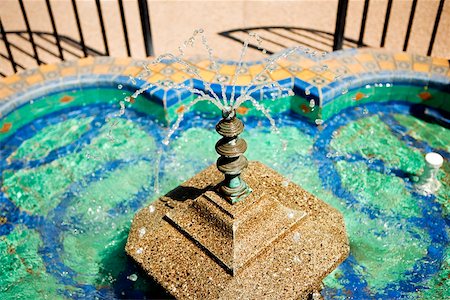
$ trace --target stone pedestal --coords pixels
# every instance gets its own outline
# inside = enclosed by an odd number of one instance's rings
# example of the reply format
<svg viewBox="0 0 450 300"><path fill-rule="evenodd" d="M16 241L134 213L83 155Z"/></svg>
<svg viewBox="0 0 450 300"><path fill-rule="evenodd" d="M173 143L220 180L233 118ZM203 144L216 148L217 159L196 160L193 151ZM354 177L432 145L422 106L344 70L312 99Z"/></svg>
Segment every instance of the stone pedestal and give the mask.
<svg viewBox="0 0 450 300"><path fill-rule="evenodd" d="M135 215L126 248L127 253L151 276L178 299L303 299L320 289L321 280L348 256L349 248L342 215L336 210L293 183L289 183L278 173L258 162L251 162L241 176L254 191L242 201L231 204L215 192L215 187L222 179L222 174L212 165Z"/></svg>

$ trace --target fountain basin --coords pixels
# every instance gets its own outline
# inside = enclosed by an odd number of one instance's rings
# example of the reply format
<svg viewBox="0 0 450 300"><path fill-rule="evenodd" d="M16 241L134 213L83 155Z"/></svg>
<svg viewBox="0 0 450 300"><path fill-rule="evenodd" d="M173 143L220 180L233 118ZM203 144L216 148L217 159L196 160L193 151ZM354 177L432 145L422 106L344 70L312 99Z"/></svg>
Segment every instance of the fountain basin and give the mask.
<svg viewBox="0 0 450 300"><path fill-rule="evenodd" d="M53 298L119 298L168 297L155 286L147 284L143 273L127 259L124 249L131 219L137 209L158 196L152 192L154 156L166 131L164 124L171 121L182 104L165 108L157 104L157 91L137 99L112 132L116 140L112 145L107 135L110 127L104 119L117 113L117 102L129 94L127 84L133 85L128 75L137 75L141 69L134 61L114 59L103 60L91 58L70 64L49 66L3 79L0 85L2 104L1 134L2 180L0 230L1 240L1 294L35 298L43 294ZM448 293L447 282L449 260L448 237L448 130L438 122L430 122L414 114L416 104L424 105L438 116L448 111L448 94L441 78L448 78L448 67L442 61L427 58L428 72L413 71L419 62L415 56L399 57L393 54L387 58L395 68L403 66L405 60L411 67L408 71L396 70L397 74L414 75L429 85L427 89L416 82L387 86L391 81L373 81L369 87L355 87L343 95L340 88L334 92L347 98L317 127L314 123L316 110L297 91L298 103L285 99L269 101L280 128L285 144L269 132L269 124L252 109L244 108L237 111L245 119L250 160L259 160L336 208L344 215L351 248L350 257L325 280L324 298L394 298L400 296L446 298ZM160 191L164 194L213 162L216 157L213 148L218 136L211 132L218 117L200 105L189 116L169 148L160 173ZM424 155L432 150L442 154L445 160L439 178L443 186L435 196L425 197L416 194L412 183L424 166ZM372 57L378 67L384 66L374 50ZM300 72L310 68L299 59L294 65L305 64ZM296 107L304 115L290 113ZM323 104L331 109L334 101ZM123 77L111 74L120 71ZM282 70L291 70L287 64Z"/></svg>

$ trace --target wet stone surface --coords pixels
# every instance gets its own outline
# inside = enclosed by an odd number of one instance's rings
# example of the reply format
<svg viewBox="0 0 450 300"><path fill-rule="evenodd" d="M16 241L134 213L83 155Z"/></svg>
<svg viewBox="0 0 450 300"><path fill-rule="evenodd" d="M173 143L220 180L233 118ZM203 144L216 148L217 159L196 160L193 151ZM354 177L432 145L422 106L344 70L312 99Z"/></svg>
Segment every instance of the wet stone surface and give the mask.
<svg viewBox="0 0 450 300"><path fill-rule="evenodd" d="M155 202L156 212L150 213L148 208L141 209L134 218L125 250L151 276L178 299L238 299L242 297L248 299L305 299L320 289L322 279L327 275L348 256L349 247L342 214L293 183L286 187L282 186L283 176L259 162L251 162L242 175L253 191L245 200L232 204L214 191L222 176L213 164ZM150 224L150 232L145 238L141 237L139 227ZM164 203L170 199L174 203L173 208L167 207ZM191 200L193 190L197 190L201 195ZM295 257L303 257L301 265L295 261ZM135 249L144 249L143 253L136 253Z"/></svg>

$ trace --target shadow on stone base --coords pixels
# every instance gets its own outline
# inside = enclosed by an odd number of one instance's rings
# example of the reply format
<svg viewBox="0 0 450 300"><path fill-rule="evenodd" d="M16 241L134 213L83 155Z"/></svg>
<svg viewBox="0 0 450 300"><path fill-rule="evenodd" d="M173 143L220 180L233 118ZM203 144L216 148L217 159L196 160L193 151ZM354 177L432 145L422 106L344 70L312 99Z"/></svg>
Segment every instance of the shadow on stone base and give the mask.
<svg viewBox="0 0 450 300"><path fill-rule="evenodd" d="M307 299L321 289L321 281L348 256L349 246L342 215L335 209L284 178L273 170L258 162L251 162L242 175L253 191L245 200L232 205L215 192L215 187L222 179L222 175L215 166L211 166L137 213L133 221L126 247L127 253L154 279L177 299Z"/></svg>

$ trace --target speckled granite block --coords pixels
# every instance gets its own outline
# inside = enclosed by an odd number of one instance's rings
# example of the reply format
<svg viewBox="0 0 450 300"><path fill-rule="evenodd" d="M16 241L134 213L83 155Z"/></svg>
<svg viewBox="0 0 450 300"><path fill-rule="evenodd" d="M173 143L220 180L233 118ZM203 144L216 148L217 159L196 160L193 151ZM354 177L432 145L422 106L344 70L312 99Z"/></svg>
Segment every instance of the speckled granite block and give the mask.
<svg viewBox="0 0 450 300"><path fill-rule="evenodd" d="M184 207L166 214L165 219L173 224L183 234L206 252L232 275L236 275L239 270L262 252L273 242L279 239L291 230L306 214L300 211L290 209L282 205L274 198L266 197L261 190L252 193L243 201L232 205L213 191L208 191Z"/></svg>
<svg viewBox="0 0 450 300"><path fill-rule="evenodd" d="M254 191L245 200L232 205L215 193L214 187L221 179L221 174L214 165L201 172L149 206L138 212L133 221L126 248L127 253L141 265L143 269L178 299L303 299L320 289L321 280L347 257L349 249L343 218L339 212L293 183L285 184L286 180L278 173L258 162L251 162L242 176Z"/></svg>

